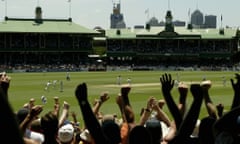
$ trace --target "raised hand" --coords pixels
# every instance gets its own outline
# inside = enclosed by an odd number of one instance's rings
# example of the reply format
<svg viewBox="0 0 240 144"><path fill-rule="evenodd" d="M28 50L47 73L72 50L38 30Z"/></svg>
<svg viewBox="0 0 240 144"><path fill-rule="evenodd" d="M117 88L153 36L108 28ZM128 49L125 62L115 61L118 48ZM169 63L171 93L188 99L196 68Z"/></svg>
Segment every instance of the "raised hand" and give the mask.
<svg viewBox="0 0 240 144"><path fill-rule="evenodd" d="M4 92L7 99L8 99L8 89L10 85L11 76L10 78L6 73L7 72L3 72L1 73L0 74L0 85L2 88Z"/></svg>
<svg viewBox="0 0 240 144"><path fill-rule="evenodd" d="M182 116L177 105L176 104L171 94L171 91L174 85L174 80L172 80L171 74L168 74L167 73L163 74L160 78L160 81L162 85L162 91L164 99L165 100L168 107L173 117L176 124L177 130L180 126L182 121Z"/></svg>
<svg viewBox="0 0 240 144"><path fill-rule="evenodd" d="M129 86L125 86L121 88L121 95L123 96L127 96L129 93L131 89L131 87Z"/></svg>
<svg viewBox="0 0 240 144"><path fill-rule="evenodd" d="M166 74L162 75L162 77L160 77L160 81L162 85L162 89L163 93L169 93L172 89L174 85L174 80L172 80L171 74L164 73Z"/></svg>
<svg viewBox="0 0 240 144"><path fill-rule="evenodd" d="M86 83L82 83L78 85L75 91L75 95L80 105L83 101L87 101L87 87Z"/></svg>
<svg viewBox="0 0 240 144"><path fill-rule="evenodd" d="M30 114L29 112L31 118L36 118L43 110L43 106L41 105L37 105L33 106L30 110Z"/></svg>
<svg viewBox="0 0 240 144"><path fill-rule="evenodd" d="M180 94L180 96L185 96L186 98L188 91L188 86L186 84L180 83L178 87L178 90Z"/></svg>
<svg viewBox="0 0 240 144"><path fill-rule="evenodd" d="M202 82L200 83L202 84L200 84L204 91L205 90L209 90L210 89L212 84L210 80L206 80Z"/></svg>
<svg viewBox="0 0 240 144"><path fill-rule="evenodd" d="M109 96L109 92L105 91L106 92L102 92L100 96L100 98L101 102L103 102L107 101L110 97Z"/></svg>
<svg viewBox="0 0 240 144"><path fill-rule="evenodd" d="M190 90L192 94L194 99L202 99L203 95L203 92L201 87L200 84L192 84L190 88Z"/></svg>
<svg viewBox="0 0 240 144"><path fill-rule="evenodd" d="M69 103L65 101L64 101L63 105L63 109L69 109L70 107Z"/></svg>
<svg viewBox="0 0 240 144"><path fill-rule="evenodd" d="M237 80L236 84L235 82L234 84L234 80L232 78L231 81L232 87L234 91L234 96L231 108L232 109L240 105L240 75L236 73L235 76L235 77Z"/></svg>
<svg viewBox="0 0 240 144"><path fill-rule="evenodd" d="M237 72L235 75L235 77L237 80L236 84L235 82L234 84L234 80L232 78L231 81L232 87L234 91L235 92L236 92L240 93L240 76Z"/></svg>
<svg viewBox="0 0 240 144"><path fill-rule="evenodd" d="M221 117L223 116L224 106L222 103L220 103L215 107L217 108L218 116Z"/></svg>

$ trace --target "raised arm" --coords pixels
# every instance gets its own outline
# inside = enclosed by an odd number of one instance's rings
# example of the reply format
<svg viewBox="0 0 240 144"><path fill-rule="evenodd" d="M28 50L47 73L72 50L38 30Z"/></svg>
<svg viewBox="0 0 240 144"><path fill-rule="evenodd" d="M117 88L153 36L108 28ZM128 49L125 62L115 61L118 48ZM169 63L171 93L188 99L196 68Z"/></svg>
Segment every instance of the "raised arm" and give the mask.
<svg viewBox="0 0 240 144"><path fill-rule="evenodd" d="M8 91L10 84L11 77L10 77L5 73L7 72L4 72L0 73L0 84L4 93L6 99L8 100Z"/></svg>
<svg viewBox="0 0 240 144"><path fill-rule="evenodd" d="M65 101L64 100L62 112L59 118L59 122L58 125L59 123L59 128L63 125L65 120L67 120L69 113L70 105Z"/></svg>
<svg viewBox="0 0 240 144"><path fill-rule="evenodd" d="M88 97L87 92L87 87L86 83L82 83L78 85L75 91L75 95L76 97L82 113L85 125L89 131L94 140L96 144L109 144L109 142L104 134L98 121L94 113L93 112L91 107L87 98Z"/></svg>
<svg viewBox="0 0 240 144"><path fill-rule="evenodd" d="M0 136L2 142L9 143L14 144L12 143L19 144L24 144L23 137L22 133L20 132L18 124L12 108L11 105L8 100L6 94L7 91L3 91L2 84L0 86L0 108L1 118L0 129L3 130L7 130L3 132L2 132Z"/></svg>
<svg viewBox="0 0 240 144"><path fill-rule="evenodd" d="M152 110L152 104L155 99L153 98L155 97L149 97L148 101L147 102L146 108L143 108L143 111L141 116L140 119L139 125L145 126L144 125L146 121L147 121L151 114Z"/></svg>
<svg viewBox="0 0 240 144"><path fill-rule="evenodd" d="M162 92L167 105L174 119L177 129L179 128L182 121L182 116L171 94L171 91L174 85L174 80L172 80L171 74L166 74L166 73L160 77L160 81L162 85Z"/></svg>
<svg viewBox="0 0 240 144"><path fill-rule="evenodd" d="M97 100L96 101L96 102L93 107L93 113L97 116L99 112L101 105L110 98L109 96L109 92L105 91L106 92L102 92L100 95L99 99Z"/></svg>
<svg viewBox="0 0 240 144"><path fill-rule="evenodd" d="M199 84L192 84L190 88L191 92L193 96L193 101L191 106L186 116L181 124L181 125L177 132L177 136L174 139L174 141L178 144L187 142L190 137L190 136L192 133L196 123L199 116L201 106L203 98L203 94L202 89Z"/></svg>
<svg viewBox="0 0 240 144"><path fill-rule="evenodd" d="M239 106L240 104L240 75L236 73L235 76L235 77L237 81L235 84L233 79L231 79L231 81L232 87L234 91L234 96L232 104L231 109L235 109L234 108Z"/></svg>
<svg viewBox="0 0 240 144"><path fill-rule="evenodd" d="M213 103L210 97L209 93L209 89L210 89L212 84L210 80L205 80L207 81L203 81L201 84L202 89L203 93L203 96L206 108L209 116L211 116L213 118L217 119L218 117L216 107Z"/></svg>
<svg viewBox="0 0 240 144"><path fill-rule="evenodd" d="M24 133L31 122L36 119L38 115L42 112L43 108L42 105L37 105L33 106L30 110L30 111L26 117L21 123L20 126L20 130Z"/></svg>
<svg viewBox="0 0 240 144"><path fill-rule="evenodd" d="M188 92L188 86L186 84L182 83L180 83L178 87L178 91L180 95L179 97L179 101L178 108L182 116L183 117L186 111L187 107L186 100Z"/></svg>

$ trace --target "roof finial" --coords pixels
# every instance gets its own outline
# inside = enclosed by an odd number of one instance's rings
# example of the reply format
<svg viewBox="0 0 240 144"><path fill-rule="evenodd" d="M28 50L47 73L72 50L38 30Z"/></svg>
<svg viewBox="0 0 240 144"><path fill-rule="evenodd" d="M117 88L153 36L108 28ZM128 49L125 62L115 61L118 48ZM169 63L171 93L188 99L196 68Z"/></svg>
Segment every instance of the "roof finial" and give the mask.
<svg viewBox="0 0 240 144"><path fill-rule="evenodd" d="M68 0L69 6L69 18L71 18L71 0Z"/></svg>

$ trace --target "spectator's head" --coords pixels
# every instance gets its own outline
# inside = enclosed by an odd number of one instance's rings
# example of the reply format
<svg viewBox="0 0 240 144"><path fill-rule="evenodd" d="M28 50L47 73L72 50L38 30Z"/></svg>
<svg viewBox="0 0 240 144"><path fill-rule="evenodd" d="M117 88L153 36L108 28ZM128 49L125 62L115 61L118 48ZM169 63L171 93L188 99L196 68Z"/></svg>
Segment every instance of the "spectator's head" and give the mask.
<svg viewBox="0 0 240 144"><path fill-rule="evenodd" d="M41 121L40 118L38 119L36 119L32 121L30 127L31 131L39 132L42 133L41 125Z"/></svg>
<svg viewBox="0 0 240 144"><path fill-rule="evenodd" d="M152 142L151 136L149 132L144 126L138 125L133 128L132 129L129 134L129 144L151 144Z"/></svg>
<svg viewBox="0 0 240 144"><path fill-rule="evenodd" d="M56 135L58 130L58 119L56 115L54 115L52 111L49 112L45 114L45 115L41 117L41 127L45 136L49 136Z"/></svg>
<svg viewBox="0 0 240 144"><path fill-rule="evenodd" d="M145 126L148 131L149 131L152 138L152 140L153 144L160 144L162 137L162 131L161 122L159 120L152 118L154 119L151 119L147 120Z"/></svg>
<svg viewBox="0 0 240 144"><path fill-rule="evenodd" d="M22 108L18 110L16 115L17 117L18 123L21 124L24 120L28 114L29 113L29 109L27 108Z"/></svg>
<svg viewBox="0 0 240 144"><path fill-rule="evenodd" d="M223 132L225 131L221 132L217 135L215 140L215 144L234 144L234 139L232 135L233 134L228 133L230 132Z"/></svg>
<svg viewBox="0 0 240 144"><path fill-rule="evenodd" d="M214 143L214 139L213 126L214 122L215 124L216 119L211 117L206 117L202 119L200 123L199 130L199 131L198 135L200 144L207 144Z"/></svg>
<svg viewBox="0 0 240 144"><path fill-rule="evenodd" d="M69 143L73 140L74 136L74 128L72 124L66 124L62 126L61 126L58 131L58 137L60 141L60 142L65 143Z"/></svg>
<svg viewBox="0 0 240 144"><path fill-rule="evenodd" d="M235 127L237 127L237 131L236 132L238 136L240 133L240 116L238 116L236 122L237 126Z"/></svg>
<svg viewBox="0 0 240 144"><path fill-rule="evenodd" d="M105 120L107 121L103 121L102 124L102 128L104 133L109 139L111 143L112 144L117 144L121 142L121 138L120 129L119 125L114 122L116 121L110 120Z"/></svg>

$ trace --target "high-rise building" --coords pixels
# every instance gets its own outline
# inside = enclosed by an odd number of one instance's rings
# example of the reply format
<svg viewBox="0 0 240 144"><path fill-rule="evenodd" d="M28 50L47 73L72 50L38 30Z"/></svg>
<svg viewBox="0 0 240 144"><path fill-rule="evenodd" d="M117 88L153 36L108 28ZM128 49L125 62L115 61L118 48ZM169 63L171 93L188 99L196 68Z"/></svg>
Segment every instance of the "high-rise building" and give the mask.
<svg viewBox="0 0 240 144"><path fill-rule="evenodd" d="M204 18L203 13L199 10L198 9L194 11L191 15L191 23L194 29L195 28L199 28L203 27L204 22Z"/></svg>
<svg viewBox="0 0 240 144"><path fill-rule="evenodd" d="M120 0L116 2L113 2L113 13L111 15L110 20L111 24L110 22L110 28L126 28L126 25L124 21L124 17L122 13L121 12L121 7Z"/></svg>
<svg viewBox="0 0 240 144"><path fill-rule="evenodd" d="M160 21L160 23L156 17L152 17L147 23L151 26L165 26L165 22L164 21ZM171 23L175 26L185 26L186 23L184 21L176 20Z"/></svg>
<svg viewBox="0 0 240 144"><path fill-rule="evenodd" d="M206 28L216 28L217 18L215 15L206 15L205 18L205 25L204 23L205 27Z"/></svg>

